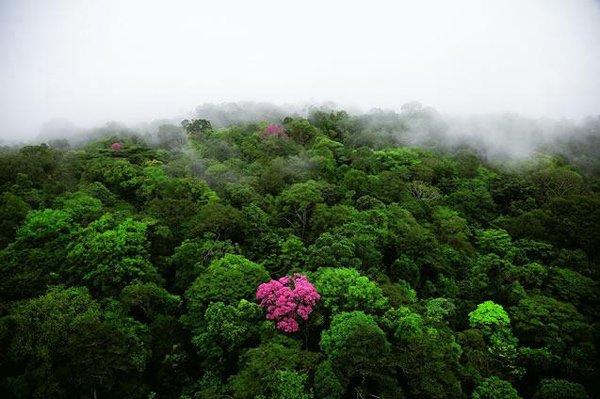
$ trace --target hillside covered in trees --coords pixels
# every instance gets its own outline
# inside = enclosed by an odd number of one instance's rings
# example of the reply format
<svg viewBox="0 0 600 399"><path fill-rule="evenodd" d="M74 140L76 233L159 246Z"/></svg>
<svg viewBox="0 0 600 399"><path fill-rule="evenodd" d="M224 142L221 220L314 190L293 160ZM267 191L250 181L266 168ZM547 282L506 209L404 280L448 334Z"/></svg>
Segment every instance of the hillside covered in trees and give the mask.
<svg viewBox="0 0 600 399"><path fill-rule="evenodd" d="M448 135L448 126L433 111L411 105L398 114L381 112L355 116L339 111L314 110L305 117L273 115L271 119L221 123L201 118L161 126L146 135L115 126L93 132L93 140L75 144L56 139L44 144L0 149L0 398L176 398L305 399L372 398L576 399L600 397L599 361L600 169L600 120L554 128L573 131L537 139L533 155L514 159L485 134L476 140ZM527 125L511 140L532 140L537 137Z"/></svg>

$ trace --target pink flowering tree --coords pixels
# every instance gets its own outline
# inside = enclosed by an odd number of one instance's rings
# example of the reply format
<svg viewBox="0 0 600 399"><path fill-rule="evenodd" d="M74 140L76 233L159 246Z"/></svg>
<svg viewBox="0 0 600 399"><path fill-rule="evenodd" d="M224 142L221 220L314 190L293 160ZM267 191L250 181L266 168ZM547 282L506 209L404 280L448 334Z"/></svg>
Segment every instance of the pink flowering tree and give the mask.
<svg viewBox="0 0 600 399"><path fill-rule="evenodd" d="M295 274L292 276L284 276L277 280L272 280L259 286L257 292L256 297L260 302L260 306L267 309L267 320L277 320L277 328L288 333L299 331L298 319L307 320L315 305L320 299L320 297L313 284L308 281L305 275Z"/></svg>
<svg viewBox="0 0 600 399"><path fill-rule="evenodd" d="M116 142L112 144L111 147L112 150L121 150L123 147L124 146L120 143Z"/></svg>
<svg viewBox="0 0 600 399"><path fill-rule="evenodd" d="M268 124L264 129L262 137L263 140L272 138L289 139L288 135L284 132L284 129L282 125L276 124Z"/></svg>

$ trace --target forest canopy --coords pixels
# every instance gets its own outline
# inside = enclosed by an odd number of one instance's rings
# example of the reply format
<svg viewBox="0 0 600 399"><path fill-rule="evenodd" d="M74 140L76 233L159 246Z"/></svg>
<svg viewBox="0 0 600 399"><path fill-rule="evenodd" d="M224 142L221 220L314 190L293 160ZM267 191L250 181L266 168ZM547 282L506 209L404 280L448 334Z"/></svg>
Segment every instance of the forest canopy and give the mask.
<svg viewBox="0 0 600 399"><path fill-rule="evenodd" d="M241 120L233 115L165 123L144 134L112 124L98 130L86 141L53 140L43 144L0 148L0 396L8 398L239 398L244 399L441 398L599 398L600 244L600 119L591 119L568 135L542 135L526 158L515 158L487 136L478 141L452 136L443 119L432 110L411 103L400 113L378 111L362 115L327 109L312 109L306 116L271 114L265 119Z"/></svg>

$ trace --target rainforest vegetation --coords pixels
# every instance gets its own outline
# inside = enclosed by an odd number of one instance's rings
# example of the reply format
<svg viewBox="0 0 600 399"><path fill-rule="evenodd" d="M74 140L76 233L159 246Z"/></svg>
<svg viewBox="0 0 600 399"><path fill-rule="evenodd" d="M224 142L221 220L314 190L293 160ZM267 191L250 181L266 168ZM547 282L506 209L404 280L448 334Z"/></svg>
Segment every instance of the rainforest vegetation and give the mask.
<svg viewBox="0 0 600 399"><path fill-rule="evenodd" d="M362 115L315 109L307 114L220 123L205 117L163 124L145 134L113 124L93 132L93 139L76 143L55 138L39 145L7 146L0 148L0 398L176 398L305 399L372 398L576 399L600 397L599 359L600 317L600 119L559 127L571 134L545 136L527 156L512 157L485 135L471 141L454 137L436 112L413 105L398 113L381 111ZM527 137L515 135L512 145Z"/></svg>

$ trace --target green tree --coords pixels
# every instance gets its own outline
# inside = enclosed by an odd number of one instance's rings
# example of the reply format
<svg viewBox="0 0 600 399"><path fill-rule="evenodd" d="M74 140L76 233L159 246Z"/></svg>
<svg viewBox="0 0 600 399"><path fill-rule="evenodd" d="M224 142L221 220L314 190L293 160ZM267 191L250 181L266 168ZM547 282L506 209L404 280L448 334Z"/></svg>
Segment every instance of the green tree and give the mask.
<svg viewBox="0 0 600 399"><path fill-rule="evenodd" d="M201 236L207 233L211 233L219 240L225 240L235 238L239 239L241 235L242 215L240 211L228 205L217 202L210 202L201 208L197 214L189 221L189 229L192 236Z"/></svg>
<svg viewBox="0 0 600 399"><path fill-rule="evenodd" d="M1 197L0 202L0 249L5 247L14 240L18 227L24 220L31 208L28 203L24 201L21 197L10 192L4 192Z"/></svg>
<svg viewBox="0 0 600 399"><path fill-rule="evenodd" d="M357 268L361 266L361 260L355 257L355 245L352 240L342 236L336 235L326 232L319 237L309 248L308 259L307 265L312 271L322 267L340 268L338 267Z"/></svg>
<svg viewBox="0 0 600 399"><path fill-rule="evenodd" d="M327 399L341 399L345 391L344 385L334 367L330 361L323 361L318 367L315 372L314 382L315 392L318 398Z"/></svg>
<svg viewBox="0 0 600 399"><path fill-rule="evenodd" d="M276 399L312 399L314 395L309 391L307 392L306 387L308 376L294 371L284 370L280 370L275 373L271 398Z"/></svg>
<svg viewBox="0 0 600 399"><path fill-rule="evenodd" d="M72 220L82 225L86 225L100 217L103 212L103 205L102 201L82 191L71 193L67 193L59 197L55 201L55 206L62 209L71 215Z"/></svg>
<svg viewBox="0 0 600 399"><path fill-rule="evenodd" d="M473 399L519 399L520 397L514 387L509 382L493 376L483 380L476 388L473 393Z"/></svg>
<svg viewBox="0 0 600 399"><path fill-rule="evenodd" d="M263 266L255 263L239 255L227 254L223 258L213 261L204 272L202 272L186 292L189 320L192 326L199 325L206 309L211 302L222 302L228 305L237 304L241 299L252 300L259 285L269 280L269 275Z"/></svg>
<svg viewBox="0 0 600 399"><path fill-rule="evenodd" d="M385 369L389 364L386 360L392 348L386 338L385 334L377 324L374 318L360 311L346 312L335 315L328 330L322 332L320 346L323 352L341 374L347 378L354 379L358 390L365 395L369 393L368 380L381 382L385 374Z"/></svg>
<svg viewBox="0 0 600 399"><path fill-rule="evenodd" d="M480 329L483 333L487 340L489 354L492 362L496 369L504 374L520 375L523 371L516 365L517 355L517 340L514 336L510 327L510 319L508 314L501 305L496 304L492 301L487 301L478 305L476 310L469 313L469 323L471 327Z"/></svg>
<svg viewBox="0 0 600 399"><path fill-rule="evenodd" d="M313 369L315 364L317 364L319 356L313 352L301 351L296 343L286 339L281 342L272 342L264 343L257 347L248 350L241 358L241 370L236 374L232 376L229 382L229 386L235 397L243 399L252 399L259 395L265 395L269 394L269 388L273 386L273 377L278 371L282 370L295 371L301 373L305 373Z"/></svg>
<svg viewBox="0 0 600 399"><path fill-rule="evenodd" d="M139 377L139 373L143 371L149 354L145 341L146 328L141 324L110 311L104 311L92 298L86 288L66 288L58 287L41 296L21 303L8 315L1 319L2 339L7 347L6 358L12 365L12 370L4 381L11 394L17 397L46 397L118 395L120 384Z"/></svg>
<svg viewBox="0 0 600 399"><path fill-rule="evenodd" d="M317 181L310 180L306 182L295 184L284 190L277 198L277 203L283 219L288 225L296 230L298 236L303 239L310 226L312 214L317 204L323 201L321 191L321 186Z"/></svg>
<svg viewBox="0 0 600 399"><path fill-rule="evenodd" d="M348 268L321 268L315 274L315 286L321 297L321 305L333 314L345 311L360 310L367 312L375 312L383 310L387 305L387 300L383 295L381 288L367 277L360 274L356 269Z"/></svg>
<svg viewBox="0 0 600 399"><path fill-rule="evenodd" d="M106 214L99 219L89 224L68 247L67 264L66 272L70 281L79 282L85 282L95 289L107 294L114 294L127 285L135 281L146 282L159 281L157 269L150 262L149 243L147 235L148 223L134 220L130 218L121 221L118 217L111 214Z"/></svg>
<svg viewBox="0 0 600 399"><path fill-rule="evenodd" d="M189 139L194 140L202 140L205 136L210 134L213 130L211 122L205 119L196 119L188 120L186 119L181 122L181 126L184 128L187 133Z"/></svg>
<svg viewBox="0 0 600 399"><path fill-rule="evenodd" d="M592 337L592 327L584 316L580 314L572 304L562 302L552 298L540 295L532 295L521 300L518 305L510 309L515 333L522 345L537 349L547 349L551 354L552 366L563 371L565 377L593 379L595 365L597 364L598 353Z"/></svg>
<svg viewBox="0 0 600 399"><path fill-rule="evenodd" d="M446 298L441 297L439 298L430 298L425 301L425 316L431 320L440 323L448 323L452 320L455 313L456 305L455 307L454 303Z"/></svg>
<svg viewBox="0 0 600 399"><path fill-rule="evenodd" d="M548 346L557 355L563 354L573 346L589 340L591 331L583 316L578 312L574 306L543 295L532 295L521 300L517 306L510 308L515 332L524 345L535 347Z"/></svg>
<svg viewBox="0 0 600 399"><path fill-rule="evenodd" d="M192 332L192 341L207 368L217 371L222 371L236 363L240 351L246 341L258 338L259 332L264 316L259 306L242 299L236 306L226 305L222 302L212 302L207 308L202 318Z"/></svg>
<svg viewBox="0 0 600 399"><path fill-rule="evenodd" d="M166 314L176 314L181 302L180 297L169 293L168 291L154 283L145 283L137 282L123 288L120 294L120 300L128 314L143 322L156 319L159 315Z"/></svg>
<svg viewBox="0 0 600 399"><path fill-rule="evenodd" d="M476 309L469 314L469 323L471 327L481 329L486 334L491 334L495 331L509 327L510 321L508 314L501 305L496 304L492 301L487 301L478 305Z"/></svg>
<svg viewBox="0 0 600 399"><path fill-rule="evenodd" d="M173 254L169 258L168 262L169 268L174 275L173 291L178 292L184 292L210 264L212 262L223 257L227 254L239 254L239 248L229 240L223 241L217 240L209 236L199 240L186 240L176 247Z"/></svg>
<svg viewBox="0 0 600 399"><path fill-rule="evenodd" d="M585 389L581 384L561 379L548 378L546 379L542 379L532 399L588 399L589 397Z"/></svg>
<svg viewBox="0 0 600 399"><path fill-rule="evenodd" d="M597 305L599 300L597 283L592 279L582 275L575 271L563 268L550 268L548 275L548 290L558 298L577 307L586 308L588 312L595 312L595 305Z"/></svg>
<svg viewBox="0 0 600 399"><path fill-rule="evenodd" d="M16 300L35 296L45 292L47 285L56 283L67 256L67 246L79 228L73 221L71 214L62 210L47 209L29 212L23 224L17 231L15 241L4 250L0 251L0 296L6 300Z"/></svg>
<svg viewBox="0 0 600 399"><path fill-rule="evenodd" d="M305 264L309 258L307 250L302 240L294 235L290 235L284 240L282 239L278 240L277 251L271 255L264 261L265 265L272 275L288 275L293 272L298 272L304 269Z"/></svg>
<svg viewBox="0 0 600 399"><path fill-rule="evenodd" d="M446 207L439 207L434 210L432 215L435 223L438 240L442 243L448 244L457 249L469 253L473 253L473 248L469 240L470 234L466 220L459 216L458 212Z"/></svg>
<svg viewBox="0 0 600 399"><path fill-rule="evenodd" d="M493 253L502 257L506 256L513 248L511 236L504 230L496 229L487 229L485 230L481 230L477 232L476 237L477 244L481 252L486 253Z"/></svg>
<svg viewBox="0 0 600 399"><path fill-rule="evenodd" d="M316 137L320 133L318 129L314 126L307 120L302 118L298 118L296 119L292 119L285 123L286 132L289 136L291 138L299 144L304 145L308 143Z"/></svg>
<svg viewBox="0 0 600 399"><path fill-rule="evenodd" d="M417 313L406 307L388 310L382 318L381 323L390 338L392 345L392 364L400 370L402 377L406 382L412 397L421 398L452 398L461 395L461 387L459 379L459 366L458 362L462 349L455 341L450 331L439 325L440 329L433 328L427 325L427 320Z"/></svg>

